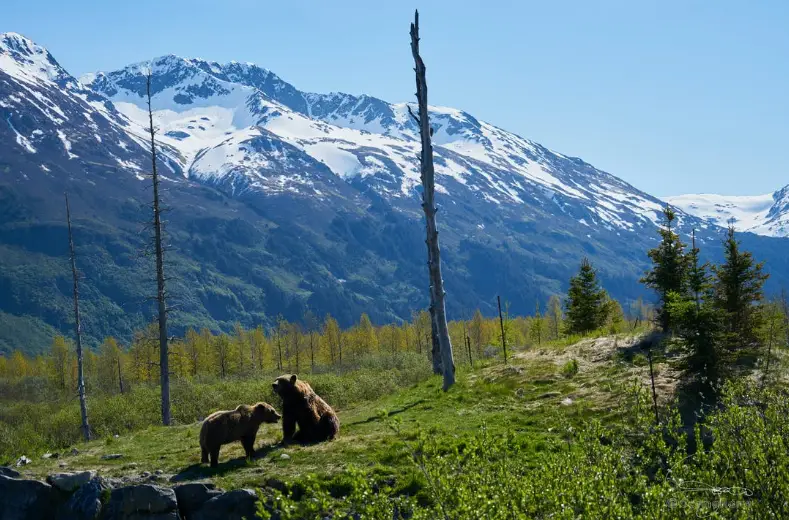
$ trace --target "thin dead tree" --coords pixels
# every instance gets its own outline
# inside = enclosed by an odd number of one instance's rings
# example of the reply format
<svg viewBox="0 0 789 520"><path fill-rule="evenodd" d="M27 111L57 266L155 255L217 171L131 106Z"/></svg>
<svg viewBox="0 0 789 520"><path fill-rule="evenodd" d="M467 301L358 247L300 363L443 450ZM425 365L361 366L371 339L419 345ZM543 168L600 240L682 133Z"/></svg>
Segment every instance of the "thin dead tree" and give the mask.
<svg viewBox="0 0 789 520"><path fill-rule="evenodd" d="M430 340L431 338L431 355L433 374L443 374L441 352L435 309L436 307L433 298L433 292L431 287L430 292L430 304L429 308L431 331ZM431 260L430 251L428 247L428 266L431 266ZM427 236L429 237L429 231Z"/></svg>
<svg viewBox="0 0 789 520"><path fill-rule="evenodd" d="M786 338L786 345L789 349L789 303L787 299L787 292L785 288L782 288L781 293L781 304L783 312L784 318L784 323Z"/></svg>
<svg viewBox="0 0 789 520"><path fill-rule="evenodd" d="M167 328L167 318L168 312L166 302L167 295L165 285L163 235L163 225L161 215L160 196L160 180L157 169L157 163L155 139L156 132L153 120L151 101L152 96L151 91L152 70L148 69L146 85L152 167L153 207L153 225L157 288L158 323L159 333L161 404L162 424L168 427L171 423L169 369L169 354Z"/></svg>
<svg viewBox="0 0 789 520"><path fill-rule="evenodd" d="M647 357L649 366L649 370L650 374L653 403L656 424L660 424L660 421L658 408L656 390L654 375L652 351L651 349L652 345L650 344L647 349Z"/></svg>
<svg viewBox="0 0 789 520"><path fill-rule="evenodd" d="M504 364L507 365L508 361L506 340L506 336L503 317L501 304L500 295L497 295L498 313L499 313L501 333L501 337L504 359Z"/></svg>
<svg viewBox="0 0 789 520"><path fill-rule="evenodd" d="M426 67L419 53L419 16L416 10L414 22L410 26L411 48L415 63L416 93L419 115L415 115L409 107L409 112L420 129L421 147L420 161L421 165L422 197L422 206L426 217L428 260L430 280L431 308L439 345L444 390L448 390L455 383L455 369L451 342L449 334L446 315L445 294L441 272L440 252L436 219L437 208L435 202L435 176L431 138L432 132L429 119L426 74Z"/></svg>
<svg viewBox="0 0 789 520"><path fill-rule="evenodd" d="M70 207L67 193L64 194L65 198L67 222L70 256L70 260L73 277L73 290L76 344L77 362L78 392L80 404L81 422L84 439L89 442L91 436L88 419L83 364L83 356L81 336L81 323L79 307L79 298L78 275L73 237L70 216Z"/></svg>

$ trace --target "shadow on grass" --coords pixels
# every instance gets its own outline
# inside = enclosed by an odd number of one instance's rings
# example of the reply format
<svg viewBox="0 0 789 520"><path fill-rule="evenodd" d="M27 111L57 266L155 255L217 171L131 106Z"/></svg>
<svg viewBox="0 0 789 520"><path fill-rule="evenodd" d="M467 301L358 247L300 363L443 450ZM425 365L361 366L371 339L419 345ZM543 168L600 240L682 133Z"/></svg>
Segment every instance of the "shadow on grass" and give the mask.
<svg viewBox="0 0 789 520"><path fill-rule="evenodd" d="M388 411L386 415L377 415L369 417L366 419L353 422L348 424L349 426L365 424L371 423L376 421L380 421L383 417L390 417L404 412L427 401L423 398L417 400L398 409L390 411Z"/></svg>
<svg viewBox="0 0 789 520"><path fill-rule="evenodd" d="M248 462L245 456L232 459L224 462L220 462L216 468L212 468L206 464L193 464L185 468L170 478L170 482L185 482L223 475L247 466ZM255 452L254 459L259 459L264 457L273 451L281 448L282 444L270 444L260 448Z"/></svg>

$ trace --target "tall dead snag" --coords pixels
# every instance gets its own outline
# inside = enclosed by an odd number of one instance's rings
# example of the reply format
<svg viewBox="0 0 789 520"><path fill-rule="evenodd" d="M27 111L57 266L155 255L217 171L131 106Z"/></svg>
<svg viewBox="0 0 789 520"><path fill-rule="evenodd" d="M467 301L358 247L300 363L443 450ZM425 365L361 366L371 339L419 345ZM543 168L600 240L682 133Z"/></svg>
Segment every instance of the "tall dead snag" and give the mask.
<svg viewBox="0 0 789 520"><path fill-rule="evenodd" d="M443 372L442 368L441 351L440 347L437 323L435 317L435 304L433 298L432 290L430 290L430 304L429 308L431 331L431 356L433 372L435 374L442 374ZM430 266L431 261L429 252L428 255L428 266Z"/></svg>
<svg viewBox="0 0 789 520"><path fill-rule="evenodd" d="M160 200L159 195L160 181L157 169L155 138L155 129L153 119L151 101L151 83L152 73L149 69L146 85L152 165L153 211L153 224L157 287L158 321L159 333L160 367L161 401L162 424L168 427L171 423L169 373L169 357L168 346L166 292L165 288L163 239Z"/></svg>
<svg viewBox="0 0 789 520"><path fill-rule="evenodd" d="M416 85L419 115L414 115L409 106L409 111L419 127L422 147L420 159L421 165L421 179L423 188L422 199L422 206L426 217L428 260L430 283L431 301L441 357L444 390L448 390L455 382L455 369L452 348L447 323L444 291L441 270L440 253L436 220L437 209L434 197L434 170L431 138L432 134L429 120L427 94L426 67L419 53L419 22L418 11L415 11L415 19L410 28L411 48L415 64Z"/></svg>
<svg viewBox="0 0 789 520"><path fill-rule="evenodd" d="M498 311L500 319L501 335L503 351L504 359L505 366L508 362L507 349L506 340L506 336L504 324L501 304L500 295L497 295Z"/></svg>
<svg viewBox="0 0 789 520"><path fill-rule="evenodd" d="M84 439L90 441L90 429L88 420L83 365L83 357L81 337L81 324L79 306L79 299L78 276L73 238L70 217L70 208L67 194L64 194L65 198L67 222L71 266L73 277L73 290L77 363L78 391L80 405L81 421Z"/></svg>

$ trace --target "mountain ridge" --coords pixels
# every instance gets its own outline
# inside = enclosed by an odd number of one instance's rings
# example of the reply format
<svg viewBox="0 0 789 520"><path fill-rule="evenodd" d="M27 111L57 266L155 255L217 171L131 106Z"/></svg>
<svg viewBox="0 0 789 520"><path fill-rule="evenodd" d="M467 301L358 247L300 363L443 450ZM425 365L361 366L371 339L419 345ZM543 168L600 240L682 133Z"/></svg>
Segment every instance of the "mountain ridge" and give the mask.
<svg viewBox="0 0 789 520"><path fill-rule="evenodd" d="M364 95L306 93L259 66L163 56L152 60L153 103L169 223L171 289L179 308L172 321L174 334L191 327L230 331L235 324L272 326L279 315L300 323L308 309L321 316L331 312L344 327L355 323L363 311L376 323L405 320L427 303L423 218L419 204L418 142L405 103L391 103ZM71 311L62 194L69 191L83 285L84 327L88 342L94 346L109 334L126 341L152 318L150 259L138 255L148 239L140 230L148 215L147 171L150 167L143 99L146 62L85 77L85 84L58 71L53 77L35 61L12 53L8 44L0 52L0 138L9 144L0 160L0 322L0 352L19 346L39 352L56 331L70 333ZM566 156L455 109L432 106L442 254L450 318L468 318L475 308L494 315L497 294L510 302L512 313L531 313L536 302L561 293L584 255L598 267L607 290L625 304L649 293L637 282L647 264L646 250L657 242L656 228L664 202L577 158ZM789 240L742 234L743 243L771 266L773 289L789 280ZM712 261L721 257L722 228L681 211L679 231L687 236L694 227L704 252ZM9 74L10 65L33 72Z"/></svg>

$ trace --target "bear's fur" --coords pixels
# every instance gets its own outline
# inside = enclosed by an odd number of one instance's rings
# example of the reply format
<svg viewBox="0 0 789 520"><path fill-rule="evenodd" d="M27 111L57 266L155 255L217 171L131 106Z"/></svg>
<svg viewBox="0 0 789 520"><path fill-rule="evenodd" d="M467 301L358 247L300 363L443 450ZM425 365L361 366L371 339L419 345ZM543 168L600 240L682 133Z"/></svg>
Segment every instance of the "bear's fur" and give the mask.
<svg viewBox="0 0 789 520"><path fill-rule="evenodd" d="M202 464L210 461L211 467L216 467L218 463L218 454L222 445L240 441L245 451L247 458L252 458L254 454L254 444L257 432L262 423L276 423L281 417L272 406L263 402L252 405L239 405L235 410L227 411L218 411L209 415L203 422L200 433L201 459Z"/></svg>
<svg viewBox="0 0 789 520"><path fill-rule="evenodd" d="M339 432L340 422L334 410L321 398L317 395L306 381L300 380L295 374L279 376L273 384L273 391L282 398L283 405L282 422L284 443L295 441L305 443L313 443L334 439ZM298 432L295 431L298 424Z"/></svg>

